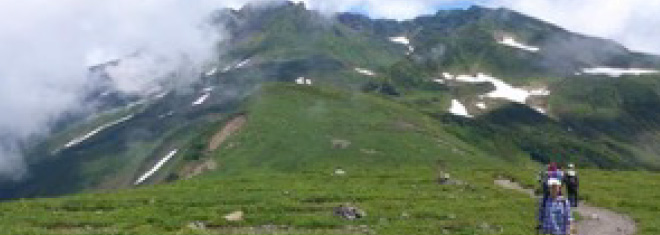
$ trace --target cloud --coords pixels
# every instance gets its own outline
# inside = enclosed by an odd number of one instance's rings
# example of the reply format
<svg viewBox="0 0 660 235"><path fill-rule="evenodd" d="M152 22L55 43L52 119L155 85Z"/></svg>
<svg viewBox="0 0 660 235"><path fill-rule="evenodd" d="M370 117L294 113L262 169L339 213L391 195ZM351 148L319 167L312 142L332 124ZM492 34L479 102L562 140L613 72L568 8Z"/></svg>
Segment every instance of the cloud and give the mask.
<svg viewBox="0 0 660 235"><path fill-rule="evenodd" d="M531 0L392 0L340 0L332 1L310 0L299 0L296 2L304 2L313 9L329 12L357 11L364 12L375 18L384 18L402 20L409 19L426 14L432 14L440 8L456 6L463 7L473 4L495 7L505 7L555 24L575 32L614 40L633 50L651 53L660 54L660 31L660 27L654 27L660 24L660 1L636 0Z"/></svg>
<svg viewBox="0 0 660 235"><path fill-rule="evenodd" d="M660 28L655 26L660 25L660 1L636 0L583 0L577 1L569 0L493 0L487 3L488 5L506 7L544 20L558 25L572 31L585 34L616 40L631 49L651 53L660 54Z"/></svg>
<svg viewBox="0 0 660 235"><path fill-rule="evenodd" d="M211 12L222 7L241 8L248 0L84 0L36 0L22 1L0 0L0 96L0 159L0 177L16 178L25 173L25 161L21 156L21 146L36 136L48 134L51 124L65 113L87 111L83 94L91 85L88 76L88 66L119 58L125 59L110 71L114 88L122 92L139 94L157 86L171 75L181 72L183 68L192 73L213 57L216 42L222 39L222 30L203 24ZM464 6L475 3L507 7L557 24L573 31L618 40L633 49L660 54L660 28L651 26L660 25L660 2L637 0L585 0L581 1L565 0L341 0L332 1L311 0L295 0L306 4L309 8L328 13L351 11L363 12L375 18L410 19L423 14L433 14L437 9L449 6ZM258 3L274 2L278 0L251 0Z"/></svg>
<svg viewBox="0 0 660 235"><path fill-rule="evenodd" d="M463 6L476 1L460 0L336 0L332 1L310 0L297 0L294 2L303 2L312 9L319 10L323 12L329 13L353 11L361 11L365 12L370 16L374 18L381 18L401 20L411 19L424 14L432 14L436 12L438 8L445 6Z"/></svg>
<svg viewBox="0 0 660 235"><path fill-rule="evenodd" d="M47 134L52 123L64 114L70 112L79 112L86 107L83 98L86 89L93 85L88 77L88 66L101 63L135 54L119 64L113 71L113 84L117 90L127 93L139 93L156 85L170 74L184 66L196 68L212 57L216 43L220 38L220 32L204 23L211 12L224 5L221 1L207 0L94 0L38 0L22 1L0 0L0 80L0 109L3 113L0 117L0 177L18 179L25 171L25 161L21 156L21 146L36 136Z"/></svg>

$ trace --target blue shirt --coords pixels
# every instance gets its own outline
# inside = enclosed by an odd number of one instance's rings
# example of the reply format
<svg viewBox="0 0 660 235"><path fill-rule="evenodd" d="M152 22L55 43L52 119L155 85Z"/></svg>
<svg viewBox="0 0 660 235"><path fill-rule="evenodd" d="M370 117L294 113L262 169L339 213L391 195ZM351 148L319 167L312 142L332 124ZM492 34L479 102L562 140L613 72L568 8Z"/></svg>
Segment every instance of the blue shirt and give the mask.
<svg viewBox="0 0 660 235"><path fill-rule="evenodd" d="M570 203L563 197L560 196L554 199L549 197L544 201L542 199L539 212L539 224L541 225L540 230L542 234L562 235L566 235L570 234L570 225L573 220L572 216L571 211Z"/></svg>

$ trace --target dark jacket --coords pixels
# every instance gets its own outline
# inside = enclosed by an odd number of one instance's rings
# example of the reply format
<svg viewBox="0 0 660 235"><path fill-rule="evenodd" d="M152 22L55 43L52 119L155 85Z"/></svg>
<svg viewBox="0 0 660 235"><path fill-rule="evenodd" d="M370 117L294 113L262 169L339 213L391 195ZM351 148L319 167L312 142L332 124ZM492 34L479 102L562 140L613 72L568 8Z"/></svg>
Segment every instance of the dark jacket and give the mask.
<svg viewBox="0 0 660 235"><path fill-rule="evenodd" d="M577 191L579 187L579 179L577 174L575 173L573 174L566 174L564 178L563 179L564 182L563 183L565 184L568 191Z"/></svg>

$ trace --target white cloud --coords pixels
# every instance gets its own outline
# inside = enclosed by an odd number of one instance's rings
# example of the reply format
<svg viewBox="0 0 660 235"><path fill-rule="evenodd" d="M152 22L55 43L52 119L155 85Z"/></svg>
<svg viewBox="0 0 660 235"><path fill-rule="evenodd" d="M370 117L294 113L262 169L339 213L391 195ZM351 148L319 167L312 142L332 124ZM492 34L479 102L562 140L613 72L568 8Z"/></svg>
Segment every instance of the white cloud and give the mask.
<svg viewBox="0 0 660 235"><path fill-rule="evenodd" d="M325 12L344 12L358 9L366 11L371 17L378 18L383 18L401 20L411 19L423 14L434 14L439 6L470 2L465 0L335 0L331 1L313 0L297 0L294 2L303 2L312 9L319 10Z"/></svg>
<svg viewBox="0 0 660 235"><path fill-rule="evenodd" d="M544 20L558 25L572 31L589 35L612 39L621 43L630 49L650 53L660 54L660 27L656 27L660 22L660 1L638 0L493 0L347 0L324 1L316 0L297 0L307 3L311 8L328 12L340 12L358 9L364 9L371 17L395 19L400 20L410 19L420 15L435 13L440 6L466 5L470 2L481 5L509 8Z"/></svg>
<svg viewBox="0 0 660 235"><path fill-rule="evenodd" d="M210 12L223 5L221 1L209 0L143 0L139 1L129 0L38 0L22 1L0 0L0 81L0 109L3 113L0 117L0 177L18 178L24 171L24 164L19 145L37 135L48 133L49 125L64 113L78 111L84 106L83 91L90 86L87 76L88 66L140 52L138 56L121 63L115 70L114 84L119 91L138 93L153 86L161 78L185 66L192 68L198 67L211 56L219 34L203 26Z"/></svg>
<svg viewBox="0 0 660 235"><path fill-rule="evenodd" d="M582 0L578 1L572 0L500 0L489 2L489 5L506 7L556 24L575 32L612 39L622 43L630 49L660 54L660 30L656 25L660 25L660 1L636 0Z"/></svg>
<svg viewBox="0 0 660 235"><path fill-rule="evenodd" d="M82 108L81 91L88 87L87 66L140 52L139 56L125 61L114 71L116 88L125 92L137 93L156 85L161 77L179 71L183 67L195 69L212 55L214 43L218 40L218 33L202 27L202 23L210 12L221 7L241 8L248 0L63 0L36 0L22 1L0 0L0 94L0 109L3 113L0 117L0 177L21 175L23 162L20 151L20 143L36 135L47 133L51 122L64 113ZM637 0L493 0L488 4L508 7L549 21L574 31L618 40L633 49L660 53L660 28L653 26L660 25L660 2ZM296 0L305 3L311 8L328 13L348 11L365 11L373 18L410 19L423 14L433 14L439 6L470 2L462 0L346 0L329 1L313 0ZM276 0L254 0L250 2L271 2ZM489 0L473 0L480 3Z"/></svg>

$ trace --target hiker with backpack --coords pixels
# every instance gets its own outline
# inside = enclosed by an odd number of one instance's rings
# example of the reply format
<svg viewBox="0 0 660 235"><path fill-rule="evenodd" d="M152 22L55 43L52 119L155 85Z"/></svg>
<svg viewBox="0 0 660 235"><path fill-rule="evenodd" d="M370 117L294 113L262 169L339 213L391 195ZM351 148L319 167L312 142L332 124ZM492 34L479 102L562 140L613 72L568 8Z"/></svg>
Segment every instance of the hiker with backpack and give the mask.
<svg viewBox="0 0 660 235"><path fill-rule="evenodd" d="M544 172L540 174L538 178L539 178L541 185L543 196L543 200L541 201L544 201L548 198L550 193L550 189L549 185L547 185L548 180L551 179L556 179L560 181L561 182L563 178L564 174L563 171L560 170L555 162L552 162L547 165L547 171ZM561 196L561 191L560 194Z"/></svg>
<svg viewBox="0 0 660 235"><path fill-rule="evenodd" d="M561 168L557 163L553 162L549 165L548 169L547 176L549 179L556 179L562 182L564 177L564 173Z"/></svg>
<svg viewBox="0 0 660 235"><path fill-rule="evenodd" d="M562 185L562 181L556 178L549 178L547 184L550 190L549 197L542 199L539 210L538 219L539 224L537 228L539 234L556 235L567 235L572 234L572 224L573 220L571 212L571 207L568 201L561 195Z"/></svg>
<svg viewBox="0 0 660 235"><path fill-rule="evenodd" d="M575 168L574 164L568 164L568 169L564 178L564 183L566 186L568 199L571 205L571 207L577 207L578 205L578 193L579 181Z"/></svg>

